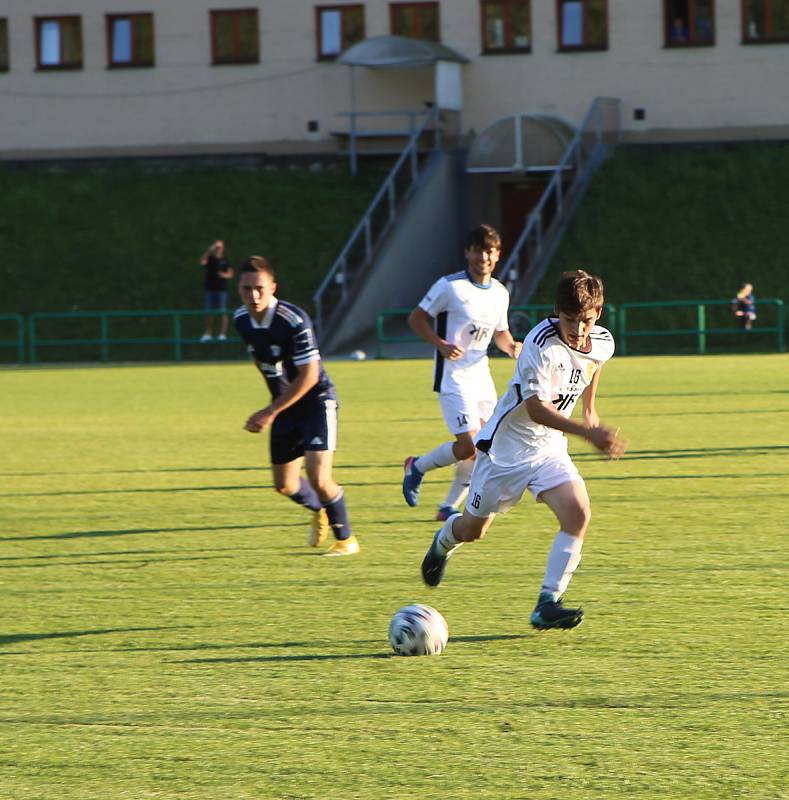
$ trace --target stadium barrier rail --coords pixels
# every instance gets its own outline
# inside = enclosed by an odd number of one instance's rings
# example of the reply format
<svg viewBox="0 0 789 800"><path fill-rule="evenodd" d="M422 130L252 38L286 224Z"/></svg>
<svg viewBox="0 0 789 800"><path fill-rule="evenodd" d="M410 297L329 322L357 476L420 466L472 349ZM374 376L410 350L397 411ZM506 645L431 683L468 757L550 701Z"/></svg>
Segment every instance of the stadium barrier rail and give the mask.
<svg viewBox="0 0 789 800"><path fill-rule="evenodd" d="M25 325L24 318L19 314L0 314L0 323L5 323L9 322L15 324L15 334L12 338L4 339L0 339L0 348L15 348L17 352L17 360L19 364L24 363L25 359Z"/></svg>
<svg viewBox="0 0 789 800"><path fill-rule="evenodd" d="M774 307L775 320L773 324L753 327L746 331L736 323L736 319L731 311L732 300L712 300L645 302L623 303L619 305L617 329L617 346L621 355L627 355L633 339L649 337L695 337L696 352L701 355L708 353L708 336L722 336L734 334L753 336L760 334L775 334L777 351L785 352L785 317L783 300L776 298L756 299L756 309ZM633 316L630 312L642 312L655 309L685 309L695 309L695 326L682 328L629 329ZM707 323L708 309L728 307L730 323L728 327L716 326L710 327Z"/></svg>
<svg viewBox="0 0 789 800"><path fill-rule="evenodd" d="M28 320L28 354L30 363L38 363L42 347L99 347L99 361L105 362L110 360L110 348L122 345L165 345L172 348L172 359L177 362L183 360L185 344L200 344L200 335L184 335L184 319L209 316L218 317L230 312L197 310L187 310L48 312L38 312L31 314ZM111 336L111 320L138 320L142 323L150 319L164 319L171 318L172 335L146 336ZM66 321L73 322L79 320L97 321L99 326L98 336L87 336L48 338L41 335L41 324L48 321ZM241 344L232 327L225 342L216 344Z"/></svg>

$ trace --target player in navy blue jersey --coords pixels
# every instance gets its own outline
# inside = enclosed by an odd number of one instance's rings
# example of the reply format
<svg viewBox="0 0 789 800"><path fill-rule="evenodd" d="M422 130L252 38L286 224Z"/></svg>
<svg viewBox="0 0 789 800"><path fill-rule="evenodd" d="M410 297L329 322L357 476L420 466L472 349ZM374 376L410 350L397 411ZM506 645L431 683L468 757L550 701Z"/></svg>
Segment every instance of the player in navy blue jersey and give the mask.
<svg viewBox="0 0 789 800"><path fill-rule="evenodd" d="M323 368L310 319L303 309L274 297L277 288L273 268L263 256L250 256L241 266L239 272L239 292L244 305L234 313L234 324L271 392L271 402L248 418L244 426L248 432L258 433L270 427L270 449L273 475L277 491L313 512L313 520L308 542L311 547L321 546L331 527L336 540L324 555L333 556L354 555L361 548L351 529L343 490L333 479L332 471L337 431L337 400L334 386ZM306 467L307 480L301 474L302 464Z"/></svg>

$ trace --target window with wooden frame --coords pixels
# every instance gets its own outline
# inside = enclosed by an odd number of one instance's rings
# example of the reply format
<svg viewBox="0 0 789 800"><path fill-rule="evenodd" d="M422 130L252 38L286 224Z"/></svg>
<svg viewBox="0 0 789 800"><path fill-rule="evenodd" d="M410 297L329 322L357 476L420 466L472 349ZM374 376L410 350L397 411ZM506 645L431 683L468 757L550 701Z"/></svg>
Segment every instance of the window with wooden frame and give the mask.
<svg viewBox="0 0 789 800"><path fill-rule="evenodd" d="M260 57L258 11L253 8L210 10L212 65L230 65L259 63Z"/></svg>
<svg viewBox="0 0 789 800"><path fill-rule="evenodd" d="M482 52L486 54L507 53L531 53L530 0L481 0L482 44Z"/></svg>
<svg viewBox="0 0 789 800"><path fill-rule="evenodd" d="M744 44L761 44L789 42L789 0L742 0L742 40Z"/></svg>
<svg viewBox="0 0 789 800"><path fill-rule="evenodd" d="M390 4L390 28L391 34L415 39L435 41L440 41L439 2L398 2Z"/></svg>
<svg viewBox="0 0 789 800"><path fill-rule="evenodd" d="M106 15L106 25L108 60L108 66L112 68L143 67L149 67L154 65L154 50L153 13L136 13L130 14Z"/></svg>
<svg viewBox="0 0 789 800"><path fill-rule="evenodd" d="M608 37L607 0L557 0L558 40L558 48L560 52L599 50L605 50L608 46Z"/></svg>
<svg viewBox="0 0 789 800"><path fill-rule="evenodd" d="M8 19L3 17L4 18L0 18L0 72L7 72L9 69L9 54L8 31Z"/></svg>
<svg viewBox="0 0 789 800"><path fill-rule="evenodd" d="M710 46L714 45L714 0L664 0L665 47Z"/></svg>
<svg viewBox="0 0 789 800"><path fill-rule="evenodd" d="M36 44L36 62L38 70L54 70L81 69L83 55L81 21L81 16L62 16L58 17L34 17Z"/></svg>
<svg viewBox="0 0 789 800"><path fill-rule="evenodd" d="M340 5L338 6L319 6L315 8L316 14L317 55L319 60L333 60L349 47L364 38L365 30L364 5Z"/></svg>

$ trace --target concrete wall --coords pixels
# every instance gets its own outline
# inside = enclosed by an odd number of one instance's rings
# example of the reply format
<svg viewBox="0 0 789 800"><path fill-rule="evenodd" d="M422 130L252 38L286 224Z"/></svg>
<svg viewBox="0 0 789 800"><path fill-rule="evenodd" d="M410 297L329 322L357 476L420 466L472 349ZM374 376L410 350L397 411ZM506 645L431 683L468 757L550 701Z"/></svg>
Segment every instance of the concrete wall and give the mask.
<svg viewBox="0 0 789 800"><path fill-rule="evenodd" d="M369 345L368 340L374 336L377 314L382 310L415 306L438 277L460 269L464 265L463 244L467 222L462 211L466 206L462 154L435 153L421 177L416 191L404 208L393 229L384 242L371 273L349 307L344 311L342 322L321 334L321 349L327 353L343 352L361 344Z"/></svg>
<svg viewBox="0 0 789 800"><path fill-rule="evenodd" d="M329 133L341 124L335 114L351 108L351 69L316 60L315 3L311 0L263 0L246 4L233 0L38 0L4 0L0 14L8 19L11 71L0 74L0 158L145 152L336 151L339 146ZM442 41L471 60L464 68L465 132L480 131L499 118L518 111L548 112L578 123L596 94L622 98L625 139L650 141L692 139L777 138L789 136L789 44L741 45L741 0L715 0L716 46L681 49L663 47L663 13L661 0L609 0L609 50L601 52L557 53L556 4L551 0L532 0L532 54L481 55L479 0L440 0ZM261 63L241 66L211 66L209 9L252 7L259 9ZM434 95L432 70L356 70L359 110L418 108ZM152 10L155 16L155 67L135 69L106 69L105 14ZM81 14L85 64L82 70L58 72L35 70L34 15ZM389 4L384 0L364 0L367 37L389 34ZM646 120L634 120L635 108L646 111ZM307 133L309 121L318 121L318 132Z"/></svg>

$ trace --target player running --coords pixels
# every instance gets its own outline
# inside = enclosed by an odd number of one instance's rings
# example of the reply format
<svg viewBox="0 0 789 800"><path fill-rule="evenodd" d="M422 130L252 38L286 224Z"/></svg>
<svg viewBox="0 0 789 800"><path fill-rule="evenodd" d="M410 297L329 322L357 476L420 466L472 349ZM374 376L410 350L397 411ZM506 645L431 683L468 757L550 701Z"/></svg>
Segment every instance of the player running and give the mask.
<svg viewBox="0 0 789 800"><path fill-rule="evenodd" d="M234 323L271 392L272 402L250 416L243 427L254 434L271 426L270 447L272 469L276 491L313 512L313 521L308 540L310 546L319 547L325 539L331 526L336 540L325 554L329 556L353 555L359 552L360 546L351 529L343 491L332 477L333 454L336 448L337 420L337 402L335 388L322 366L310 319L302 309L275 297L276 285L273 268L263 256L251 256L241 265L239 273L239 292L244 305L235 312ZM301 476L302 463L306 466L307 480Z"/></svg>
<svg viewBox="0 0 789 800"><path fill-rule="evenodd" d="M475 453L474 438L495 407L497 394L488 363L487 351L492 338L501 351L514 358L518 356L521 346L510 334L507 316L509 300L508 290L492 274L499 260L501 243L498 233L489 225L483 224L468 233L465 244L466 269L441 278L436 282L409 316L409 323L413 331L436 348L434 385L446 424L455 441L447 441L424 455L407 457L404 466L403 495L408 505L416 507L424 474L437 468L455 464L455 478L439 508L436 519L443 521L456 512L467 492Z"/></svg>
<svg viewBox="0 0 789 800"><path fill-rule="evenodd" d="M602 366L614 353L614 342L610 332L598 324L604 301L602 280L581 270L562 274L556 293L556 315L543 320L528 333L507 391L500 399L493 415L476 438L477 455L465 510L449 518L436 534L422 564L422 578L428 586L436 586L441 582L448 558L465 542L482 539L497 513L510 511L528 488L537 501L547 503L560 525L549 554L538 602L530 618L531 625L539 629L576 627L583 620L582 608L564 608L561 599L579 563L583 541L591 516L590 502L584 482L568 453L566 433L582 437L614 460L624 454L627 444L618 437L618 429L601 426L594 403ZM578 398L582 400L583 422L570 419Z"/></svg>

